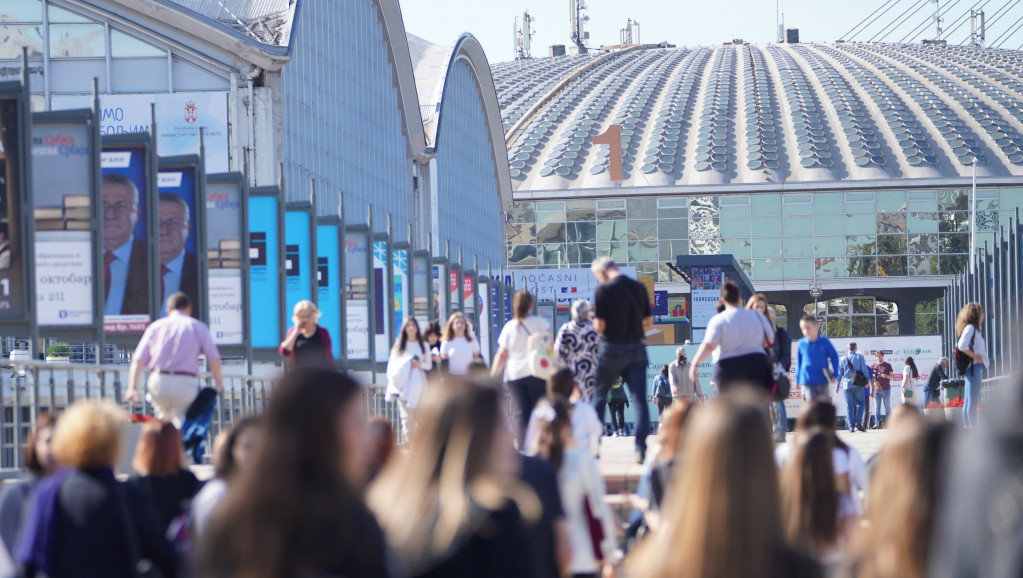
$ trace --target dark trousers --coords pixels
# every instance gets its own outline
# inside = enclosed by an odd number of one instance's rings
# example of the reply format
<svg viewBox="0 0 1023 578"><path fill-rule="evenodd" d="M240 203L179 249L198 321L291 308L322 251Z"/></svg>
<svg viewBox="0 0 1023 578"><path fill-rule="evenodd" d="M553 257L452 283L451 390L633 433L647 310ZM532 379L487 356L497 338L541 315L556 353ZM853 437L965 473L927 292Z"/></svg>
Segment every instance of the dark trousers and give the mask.
<svg viewBox="0 0 1023 578"><path fill-rule="evenodd" d="M760 353L746 355L719 360L712 368L712 379L715 383L719 392L723 394L735 385L751 385L765 392L770 390L773 378L767 356Z"/></svg>
<svg viewBox="0 0 1023 578"><path fill-rule="evenodd" d="M608 404L610 410L612 427L613 431L624 430L626 426L624 418L625 401L610 401Z"/></svg>
<svg viewBox="0 0 1023 578"><path fill-rule="evenodd" d="M646 440L650 424L646 390L646 378L647 358L645 345L641 341L631 342L605 342L601 344L597 363L596 390L592 401L600 419L604 424L607 395L613 383L618 377L622 377L629 389L636 406L637 421L636 426L636 449L646 451Z"/></svg>
<svg viewBox="0 0 1023 578"><path fill-rule="evenodd" d="M864 429L870 429L871 425L871 419L870 417L871 413L870 406L872 397L866 387L863 389L868 393L864 396L864 400L863 407L864 407L862 419L860 423Z"/></svg>
<svg viewBox="0 0 1023 578"><path fill-rule="evenodd" d="M940 401L940 389L927 386L924 387L925 400L924 405L925 407L931 403Z"/></svg>
<svg viewBox="0 0 1023 578"><path fill-rule="evenodd" d="M513 411L518 430L516 433L520 449L524 443L524 438L528 425L528 421L533 408L540 399L546 395L546 384L543 380L533 376L531 376L507 382L507 386L514 402Z"/></svg>
<svg viewBox="0 0 1023 578"><path fill-rule="evenodd" d="M664 411L672 404L672 399L670 398L656 397L656 403L658 410L658 417L662 416Z"/></svg>

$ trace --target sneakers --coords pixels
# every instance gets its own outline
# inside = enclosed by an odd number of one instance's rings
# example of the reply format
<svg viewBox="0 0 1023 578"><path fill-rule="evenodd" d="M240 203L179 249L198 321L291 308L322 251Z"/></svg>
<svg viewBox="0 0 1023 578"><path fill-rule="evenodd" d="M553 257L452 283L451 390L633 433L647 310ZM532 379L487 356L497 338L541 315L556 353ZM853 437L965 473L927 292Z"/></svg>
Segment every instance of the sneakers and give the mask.
<svg viewBox="0 0 1023 578"><path fill-rule="evenodd" d="M642 465L645 463L646 449L644 448L637 448L637 464Z"/></svg>

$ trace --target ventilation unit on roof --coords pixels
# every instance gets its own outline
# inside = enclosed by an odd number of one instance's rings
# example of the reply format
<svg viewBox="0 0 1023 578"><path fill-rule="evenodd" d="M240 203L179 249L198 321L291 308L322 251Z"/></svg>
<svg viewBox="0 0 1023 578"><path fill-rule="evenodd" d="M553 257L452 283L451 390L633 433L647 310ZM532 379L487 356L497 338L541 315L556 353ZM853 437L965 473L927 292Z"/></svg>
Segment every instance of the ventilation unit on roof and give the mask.
<svg viewBox="0 0 1023 578"><path fill-rule="evenodd" d="M550 45L549 52L550 57L566 56L566 46L562 44Z"/></svg>
<svg viewBox="0 0 1023 578"><path fill-rule="evenodd" d="M800 42L799 37L799 28L790 28L786 30L786 42L791 44L795 44Z"/></svg>
<svg viewBox="0 0 1023 578"><path fill-rule="evenodd" d="M921 44L932 46L939 46L943 47L947 46L947 41L943 39L941 40L927 39L923 39Z"/></svg>

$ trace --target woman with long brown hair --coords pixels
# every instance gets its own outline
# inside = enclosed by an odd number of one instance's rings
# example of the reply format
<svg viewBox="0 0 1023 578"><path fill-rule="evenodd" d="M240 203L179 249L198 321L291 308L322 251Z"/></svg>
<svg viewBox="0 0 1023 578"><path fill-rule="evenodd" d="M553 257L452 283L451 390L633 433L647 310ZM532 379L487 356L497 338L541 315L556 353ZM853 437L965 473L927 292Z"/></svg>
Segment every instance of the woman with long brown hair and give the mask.
<svg viewBox="0 0 1023 578"><path fill-rule="evenodd" d="M170 422L150 421L142 426L133 462L133 467L137 475L132 481L141 491L151 497L159 512L163 529L167 528L174 519L184 513L202 485L193 473L184 466L182 441L180 431Z"/></svg>
<svg viewBox="0 0 1023 578"><path fill-rule="evenodd" d="M930 553L932 532L938 517L937 511L942 485L941 459L951 440L951 431L945 422L930 422L915 408L903 405L895 409L889 424L888 438L877 459L865 519L865 530L857 534L850 557L850 566L844 574L850 578L923 578L928 575L927 566Z"/></svg>
<svg viewBox="0 0 1023 578"><path fill-rule="evenodd" d="M972 302L965 305L959 313L956 322L957 348L972 360L964 375L965 383L964 403L962 412L963 426L969 428L976 425L977 417L977 406L979 402L984 368L988 366L988 359L985 340L980 331L980 327L984 319L984 312L982 306L976 302Z"/></svg>
<svg viewBox="0 0 1023 578"><path fill-rule="evenodd" d="M4 483L0 497L0 539L9 552L13 553L16 549L26 508L36 487L42 479L54 472L59 466L52 449L51 443L56 420L50 413L41 413L25 440L24 455L24 462L26 470L26 479L19 481L11 481Z"/></svg>
<svg viewBox="0 0 1023 578"><path fill-rule="evenodd" d="M832 459L832 441L829 432L818 426L796 437L795 448L789 461L782 473L782 506L784 530L789 543L815 556L821 563L832 567L841 562L846 534L846 520L840 515L839 498Z"/></svg>
<svg viewBox="0 0 1023 578"><path fill-rule="evenodd" d="M513 308L514 318L505 324L498 338L498 348L490 374L495 377L500 376L504 371L504 381L515 402L514 411L520 446L522 448L530 414L536 404L546 394L546 384L545 380L533 375L528 358L528 343L531 335L550 331L550 324L541 317L532 315L534 306L532 297L527 291L521 290L515 293L513 300Z"/></svg>
<svg viewBox="0 0 1023 578"><path fill-rule="evenodd" d="M817 563L789 548L785 543L782 532L777 471L773 461L771 435L763 416L761 396L734 387L732 392L705 405L694 417L683 444L686 466L674 477L664 506L661 527L637 547L627 562L630 575L648 578L709 578L713 577L784 578L819 577L822 570Z"/></svg>
<svg viewBox="0 0 1023 578"><path fill-rule="evenodd" d="M275 387L264 418L264 437L251 467L244 469L232 490L214 513L200 545L199 558L200 576L215 578L242 576L249 578L272 578L301 575L388 576L383 534L359 495L368 473L369 454L368 422L362 411L360 386L345 374L323 369L300 369L287 374Z"/></svg>
<svg viewBox="0 0 1023 578"><path fill-rule="evenodd" d="M455 312L450 317L445 327L440 348L440 357L446 364L446 373L453 376L464 376L468 374L470 367L476 359L480 357L481 351L479 341L473 339L472 329L465 315L460 312Z"/></svg>
<svg viewBox="0 0 1023 578"><path fill-rule="evenodd" d="M407 441L410 431L410 422L427 382L426 372L432 368L432 359L418 323L414 317L408 317L401 326L400 334L391 350L387 368L387 397L397 401L403 436Z"/></svg>
<svg viewBox="0 0 1023 578"><path fill-rule="evenodd" d="M455 383L448 380L431 386L425 393L418 410L418 426L412 435L411 450L406 457L393 459L369 488L368 500L386 534L390 547L406 567L402 574L417 577L533 576L534 567L520 505L533 517L539 517L539 503L531 491L522 491L515 478L519 465L509 425L504 416L500 393L495 388L467 381Z"/></svg>

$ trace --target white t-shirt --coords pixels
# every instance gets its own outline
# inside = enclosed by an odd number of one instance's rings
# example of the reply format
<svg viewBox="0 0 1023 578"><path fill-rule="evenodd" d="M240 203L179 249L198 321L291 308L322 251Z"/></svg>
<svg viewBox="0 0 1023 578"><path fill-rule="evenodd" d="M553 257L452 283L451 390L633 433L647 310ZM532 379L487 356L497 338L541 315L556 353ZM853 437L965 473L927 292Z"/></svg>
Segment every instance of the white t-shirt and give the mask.
<svg viewBox="0 0 1023 578"><path fill-rule="evenodd" d="M982 334L978 332L973 324L969 324L964 330L957 343L957 347L961 350L969 350L981 358L983 366L987 367L989 363L986 350L986 342ZM971 340L973 340L973 344L971 348Z"/></svg>
<svg viewBox="0 0 1023 578"><path fill-rule="evenodd" d="M604 427L592 405L580 400L572 405L570 418L572 430L572 434L578 448L586 449L595 457L599 457L599 450L600 438L604 432ZM533 455L537 450L536 445L538 441L541 429L545 423L554 419L555 415L554 410L546 397L537 403L530 415L523 447L526 454Z"/></svg>
<svg viewBox="0 0 1023 578"><path fill-rule="evenodd" d="M528 340L531 334L550 330L550 324L544 319L537 316L530 316L520 321L514 319L505 324L498 339L498 345L508 351L508 357L504 372L505 381L513 381L531 376L528 360Z"/></svg>
<svg viewBox="0 0 1023 578"><path fill-rule="evenodd" d="M442 342L440 350L441 356L447 358L448 362L448 371L451 375L460 376L466 375L471 364L474 358L480 355L480 348L478 340L474 339L470 341L463 337L455 337L454 339Z"/></svg>
<svg viewBox="0 0 1023 578"><path fill-rule="evenodd" d="M758 312L737 307L729 307L724 311L717 314L710 320L703 341L716 345L719 352L717 361L757 353L764 354L764 339L773 339L774 331L766 317Z"/></svg>
<svg viewBox="0 0 1023 578"><path fill-rule="evenodd" d="M903 379L902 383L903 401L919 407L923 407L924 397L923 386L913 379L912 374L912 370L907 364L903 371ZM912 390L913 394L911 398L907 400L904 394L907 390Z"/></svg>

